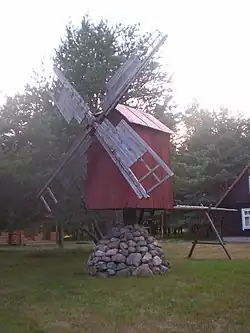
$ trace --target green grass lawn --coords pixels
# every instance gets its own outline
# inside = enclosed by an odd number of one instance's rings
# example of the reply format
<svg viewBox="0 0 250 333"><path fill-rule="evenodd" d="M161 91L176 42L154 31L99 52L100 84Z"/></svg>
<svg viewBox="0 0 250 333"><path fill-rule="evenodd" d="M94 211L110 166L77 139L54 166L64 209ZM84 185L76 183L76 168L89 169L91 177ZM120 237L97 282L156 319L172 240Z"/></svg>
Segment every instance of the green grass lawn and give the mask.
<svg viewBox="0 0 250 333"><path fill-rule="evenodd" d="M182 332L228 332L250 332L250 264L250 245L230 245L229 249L235 260L230 261L225 258L220 248L203 247L196 250L194 260L183 259L191 245L187 243L171 243L164 245L166 256L172 263L172 270L168 275L148 278L120 278L98 279L89 278L84 272L84 266L90 250L78 249L67 249L63 250L51 249L42 251L33 248L13 249L0 248L0 333L72 333L102 333L127 332L131 333Z"/></svg>

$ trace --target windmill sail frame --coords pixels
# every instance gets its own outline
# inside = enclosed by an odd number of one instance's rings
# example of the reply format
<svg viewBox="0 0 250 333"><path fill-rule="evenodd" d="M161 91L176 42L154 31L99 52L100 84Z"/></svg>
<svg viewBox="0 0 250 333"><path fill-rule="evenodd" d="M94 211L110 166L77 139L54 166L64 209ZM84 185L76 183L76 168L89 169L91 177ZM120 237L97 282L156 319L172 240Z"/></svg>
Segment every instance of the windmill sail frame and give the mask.
<svg viewBox="0 0 250 333"><path fill-rule="evenodd" d="M64 176L68 171L72 172L70 165L74 164L75 169L81 170L81 166L86 169L87 159L87 153L92 141L91 136L95 135L103 147L107 152L139 199L148 198L151 191L157 187L164 181L174 174L171 170L142 138L123 120L115 127L106 117L110 111L116 107L119 101L134 80L148 63L154 54L165 41L168 36L161 36L159 33L152 43L152 49L141 59L137 56L132 56L127 60L107 83L107 93L101 102L101 108L102 112L96 117L91 113L90 109L81 96L69 82L58 68L54 68L57 78L57 82L53 82L56 89L50 93L53 101L68 123L74 118L85 128L83 133L80 138L66 156L37 195L41 199L48 211L52 210L45 198L45 192L55 205L59 202L50 187L56 180L60 182L62 186L68 187L73 179L77 177L77 172L64 180ZM147 173L139 178L132 172L131 167L139 160L144 163L148 171ZM142 182L152 174L156 182L151 188L147 190L143 187ZM157 163L153 168L149 167L142 156L147 152ZM161 179L155 174L155 170L160 167L164 168L165 176Z"/></svg>

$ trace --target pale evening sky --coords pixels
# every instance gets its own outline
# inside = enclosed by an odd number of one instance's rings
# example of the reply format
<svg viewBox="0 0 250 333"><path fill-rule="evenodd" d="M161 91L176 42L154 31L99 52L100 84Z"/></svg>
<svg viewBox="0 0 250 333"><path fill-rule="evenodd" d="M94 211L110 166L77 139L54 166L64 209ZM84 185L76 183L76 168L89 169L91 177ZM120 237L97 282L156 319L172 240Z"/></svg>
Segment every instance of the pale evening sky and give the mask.
<svg viewBox="0 0 250 333"><path fill-rule="evenodd" d="M250 25L250 1L238 0L188 0L156 0L152 1L130 0L123 1L105 0L69 0L1 0L0 23L0 93L7 94L22 90L23 86L29 79L33 68L38 68L43 57L49 59L64 33L64 28L70 19L77 25L84 14L88 13L95 20L106 18L113 23L120 22L127 24L140 22L145 30L159 29L169 36L164 48L164 55L163 62L168 65L169 71L173 73L175 97L176 102L181 105L185 105L196 98L206 107L217 107L224 105L236 111L238 110L250 115L250 45L249 41Z"/></svg>

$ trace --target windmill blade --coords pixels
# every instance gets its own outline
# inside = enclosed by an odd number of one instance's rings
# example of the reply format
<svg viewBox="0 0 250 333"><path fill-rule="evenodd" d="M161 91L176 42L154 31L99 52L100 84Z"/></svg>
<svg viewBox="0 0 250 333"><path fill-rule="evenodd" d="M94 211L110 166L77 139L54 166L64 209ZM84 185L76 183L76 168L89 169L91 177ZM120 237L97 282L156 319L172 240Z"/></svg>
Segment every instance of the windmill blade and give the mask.
<svg viewBox="0 0 250 333"><path fill-rule="evenodd" d="M50 212L58 203L63 194L67 191L71 184L75 181L81 176L85 180L87 168L87 153L90 146L92 142L92 137L88 134L82 142L81 140L79 145L74 147L73 151L64 159L56 170L45 185L39 192L37 195L45 205L46 209Z"/></svg>
<svg viewBox="0 0 250 333"><path fill-rule="evenodd" d="M123 119L116 127L108 120L106 118L101 124L93 123L96 130L95 134L98 139L124 177L138 197L140 199L149 197L149 193L151 192L166 180L173 175L172 171L166 164L153 150ZM141 175L139 179L134 173L131 168L137 161L141 161L146 167L148 171L145 175ZM141 183L151 175L155 178L155 182L150 188L146 189ZM154 167L150 167L143 158L143 157L147 152L156 163ZM155 172L157 168L162 168L166 174L161 178L158 177Z"/></svg>
<svg viewBox="0 0 250 333"><path fill-rule="evenodd" d="M129 88L131 84L135 79L147 65L152 57L158 50L162 44L166 41L167 35L162 36L159 32L157 36L153 38L151 46L145 55L143 59L141 59L137 56L133 56L126 61L125 62L110 80L107 84L107 93L101 103L102 112L99 116L98 119L99 123L110 111L116 107L122 97L126 92Z"/></svg>
<svg viewBox="0 0 250 333"><path fill-rule="evenodd" d="M78 123L83 123L90 124L94 121L94 117L88 106L80 95L76 90L69 82L58 68L53 68L58 80L54 82L55 89L50 93L51 98L65 119L69 123L74 117Z"/></svg>

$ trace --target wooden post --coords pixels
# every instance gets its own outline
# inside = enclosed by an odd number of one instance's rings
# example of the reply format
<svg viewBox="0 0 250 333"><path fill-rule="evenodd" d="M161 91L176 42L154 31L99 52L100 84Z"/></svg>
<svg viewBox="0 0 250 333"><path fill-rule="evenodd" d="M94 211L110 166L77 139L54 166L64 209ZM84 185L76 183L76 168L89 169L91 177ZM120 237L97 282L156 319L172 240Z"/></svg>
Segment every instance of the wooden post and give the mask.
<svg viewBox="0 0 250 333"><path fill-rule="evenodd" d="M136 209L132 208L127 208L123 209L123 223L126 225L136 224L137 222Z"/></svg>
<svg viewBox="0 0 250 333"><path fill-rule="evenodd" d="M160 216L161 226L161 238L163 238L164 234L164 214L163 212Z"/></svg>
<svg viewBox="0 0 250 333"><path fill-rule="evenodd" d="M192 255L194 250L197 243L197 240L195 240L192 244L192 246L189 253L187 258L191 258Z"/></svg>
<svg viewBox="0 0 250 333"><path fill-rule="evenodd" d="M219 242L213 242L199 241L198 239L199 231L198 231L197 235L196 240L192 242L192 246L188 255L188 258L192 258L191 257L195 248L197 244L201 244L216 245L221 245L227 256L230 260L232 259L224 244L222 239L212 219L207 211L205 211L205 215L207 218L210 224L217 237ZM200 230L201 228L198 229Z"/></svg>
<svg viewBox="0 0 250 333"><path fill-rule="evenodd" d="M143 222L144 213L144 209L142 209L141 208L140 213L138 220L138 224L142 224Z"/></svg>
<svg viewBox="0 0 250 333"><path fill-rule="evenodd" d="M59 248L63 248L64 246L64 237L63 224L61 220L61 218L58 222L57 220L57 241Z"/></svg>
<svg viewBox="0 0 250 333"><path fill-rule="evenodd" d="M205 214L207 217L217 237L219 241L219 242L223 248L226 254L230 260L232 259L225 246L215 226L212 219L211 218L208 212L205 212Z"/></svg>

